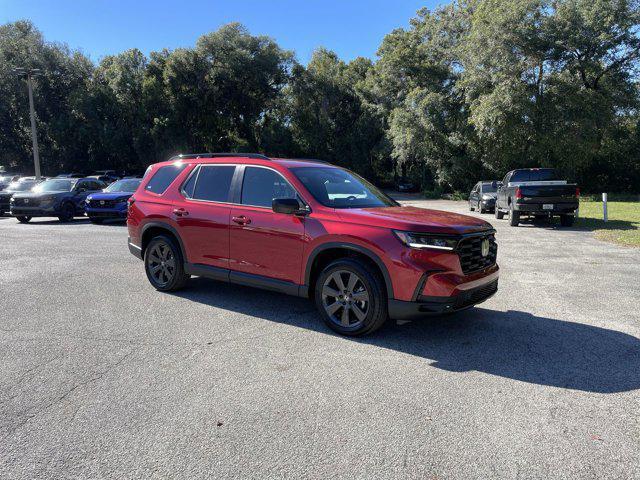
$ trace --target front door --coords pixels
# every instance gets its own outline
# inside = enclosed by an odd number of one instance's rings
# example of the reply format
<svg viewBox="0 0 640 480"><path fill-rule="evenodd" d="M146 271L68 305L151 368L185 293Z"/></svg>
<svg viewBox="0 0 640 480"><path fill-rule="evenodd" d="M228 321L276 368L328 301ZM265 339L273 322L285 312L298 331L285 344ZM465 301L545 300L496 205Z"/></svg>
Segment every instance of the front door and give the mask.
<svg viewBox="0 0 640 480"><path fill-rule="evenodd" d="M300 279L305 227L305 219L299 216L277 213L272 210L272 199L277 198L296 198L297 194L293 187L277 172L267 167L245 166L240 196L240 205L234 205L231 210L230 233L230 270L298 284L302 283Z"/></svg>

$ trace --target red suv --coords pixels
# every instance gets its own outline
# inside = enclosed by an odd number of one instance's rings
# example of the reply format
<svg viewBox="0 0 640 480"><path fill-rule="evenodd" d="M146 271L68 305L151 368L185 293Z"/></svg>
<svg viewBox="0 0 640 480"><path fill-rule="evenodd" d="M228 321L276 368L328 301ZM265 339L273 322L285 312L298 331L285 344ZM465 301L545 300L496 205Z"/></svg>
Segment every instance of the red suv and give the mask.
<svg viewBox="0 0 640 480"><path fill-rule="evenodd" d="M193 275L313 298L326 324L340 334L355 335L370 333L382 326L387 318L408 319L457 311L484 301L497 291L499 269L496 263L497 247L492 226L483 220L459 214L400 205L362 178L347 170L321 161L270 158L255 154L207 154L182 155L150 167L139 188L129 201L128 216L129 250L143 260L148 279L157 290L166 291L177 290Z"/></svg>

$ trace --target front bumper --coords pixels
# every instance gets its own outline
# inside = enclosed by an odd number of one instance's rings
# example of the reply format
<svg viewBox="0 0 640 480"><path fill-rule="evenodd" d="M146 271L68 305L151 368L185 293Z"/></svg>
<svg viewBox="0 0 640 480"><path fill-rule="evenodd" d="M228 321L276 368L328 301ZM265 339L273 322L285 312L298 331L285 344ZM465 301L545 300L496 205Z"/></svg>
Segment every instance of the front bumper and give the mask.
<svg viewBox="0 0 640 480"><path fill-rule="evenodd" d="M496 199L494 198L490 198L492 199L484 199L480 201L482 208L487 209L491 209L495 208Z"/></svg>
<svg viewBox="0 0 640 480"><path fill-rule="evenodd" d="M466 309L483 302L495 294L498 288L498 279L496 278L485 284L471 289L462 291L456 295L449 297L441 297L419 296L416 301L404 301L392 299L388 300L389 317L398 320L406 320L417 319L425 317L450 313Z"/></svg>
<svg viewBox="0 0 640 480"><path fill-rule="evenodd" d="M122 219L126 218L127 212L126 208L122 210L120 209L99 208L95 208L85 207L85 212L88 217L93 218L117 218Z"/></svg>
<svg viewBox="0 0 640 480"><path fill-rule="evenodd" d="M11 215L16 216L43 217L54 217L60 214L59 210L55 207L37 207L11 206L10 211Z"/></svg>

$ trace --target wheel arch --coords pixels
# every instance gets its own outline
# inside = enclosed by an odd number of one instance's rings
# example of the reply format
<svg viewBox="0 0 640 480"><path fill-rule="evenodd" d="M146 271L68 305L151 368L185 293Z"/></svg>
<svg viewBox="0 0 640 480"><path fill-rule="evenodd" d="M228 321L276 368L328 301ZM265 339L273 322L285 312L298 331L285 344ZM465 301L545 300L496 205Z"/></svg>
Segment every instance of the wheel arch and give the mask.
<svg viewBox="0 0 640 480"><path fill-rule="evenodd" d="M309 254L305 268L304 283L306 290L301 296L309 296L313 291L314 283L318 275L327 263L338 258L351 257L360 257L365 259L380 272L383 278L388 299L393 299L393 287L389 273L386 266L377 254L366 248L356 244L341 242L330 242L318 246Z"/></svg>
<svg viewBox="0 0 640 480"><path fill-rule="evenodd" d="M141 253L144 259L144 253L151 239L160 234L168 235L176 240L181 252L183 262L187 261L186 253L182 239L174 227L164 222L159 222L148 222L142 227L141 234Z"/></svg>

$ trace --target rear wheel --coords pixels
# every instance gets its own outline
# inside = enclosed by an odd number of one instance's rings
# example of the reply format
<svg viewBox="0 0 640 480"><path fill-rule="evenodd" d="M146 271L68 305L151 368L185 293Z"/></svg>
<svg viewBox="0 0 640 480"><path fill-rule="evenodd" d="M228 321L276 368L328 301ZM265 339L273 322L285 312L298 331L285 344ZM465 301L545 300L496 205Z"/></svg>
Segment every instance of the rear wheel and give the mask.
<svg viewBox="0 0 640 480"><path fill-rule="evenodd" d="M510 226L518 226L520 221L520 213L521 212L515 211L513 203L511 203L510 206L509 218L509 222Z"/></svg>
<svg viewBox="0 0 640 480"><path fill-rule="evenodd" d="M73 220L75 212L75 208L72 204L68 203L66 203L62 205L60 214L58 217L59 221L64 222L68 222L72 220Z"/></svg>
<svg viewBox="0 0 640 480"><path fill-rule="evenodd" d="M21 223L27 223L33 218L30 216L16 216L17 220Z"/></svg>
<svg viewBox="0 0 640 480"><path fill-rule="evenodd" d="M149 281L158 291L173 291L182 288L190 277L189 275L185 274L183 261L180 249L170 237L164 235L160 235L153 238L145 250L144 255L145 270Z"/></svg>
<svg viewBox="0 0 640 480"><path fill-rule="evenodd" d="M573 215L562 215L561 214L560 219L561 226L565 227L569 227L573 226L575 220L575 216Z"/></svg>
<svg viewBox="0 0 640 480"><path fill-rule="evenodd" d="M355 259L340 259L329 264L320 274L315 285L315 302L325 323L332 329L340 334L354 336L371 333L380 328L387 319L387 300L383 280L380 275L363 262Z"/></svg>

